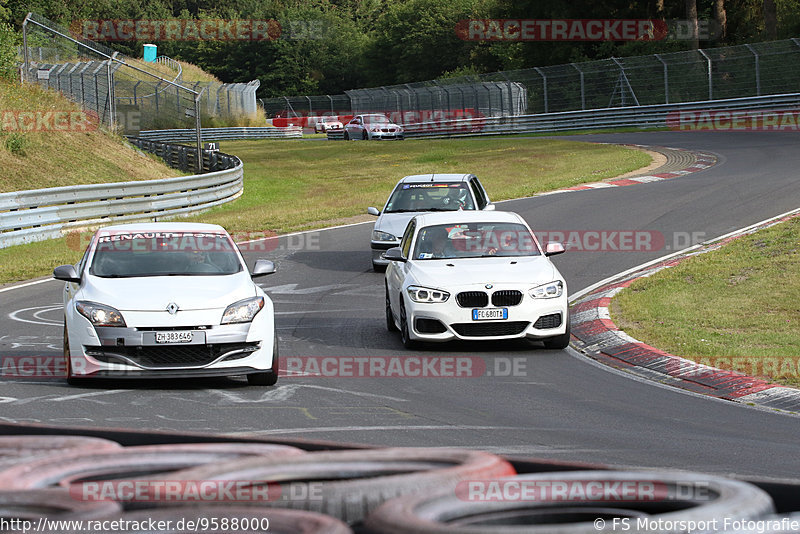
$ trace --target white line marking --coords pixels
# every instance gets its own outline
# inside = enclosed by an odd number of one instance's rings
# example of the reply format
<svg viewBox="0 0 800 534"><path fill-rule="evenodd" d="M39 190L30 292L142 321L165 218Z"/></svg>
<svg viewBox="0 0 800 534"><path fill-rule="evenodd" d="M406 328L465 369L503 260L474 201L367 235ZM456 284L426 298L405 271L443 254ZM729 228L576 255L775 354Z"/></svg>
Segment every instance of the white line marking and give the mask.
<svg viewBox="0 0 800 534"><path fill-rule="evenodd" d="M572 295L569 299L570 303L574 302L598 288L611 283L628 275L677 256L684 255L691 251L697 250L703 247L749 231L762 225L768 224L789 216L800 213L800 208L798 208L748 226L709 240L661 257L631 268L600 281Z"/></svg>
<svg viewBox="0 0 800 534"><path fill-rule="evenodd" d="M15 311L8 314L9 318L15 321L26 323L50 326L62 326L63 322L56 322L44 320L35 320L25 319L18 316L19 314L33 310L41 310L33 314L36 318L37 313L41 313L55 310L61 308L62 304L52 304L45 306L39 306L21 309Z"/></svg>
<svg viewBox="0 0 800 534"><path fill-rule="evenodd" d="M316 389L320 390L353 395L361 397L374 398L397 402L407 402L407 399L400 398L336 388L306 384L292 384L279 386L263 394L259 398L253 399L245 398L237 393L232 391L224 390L208 390L221 396L226 400L238 404L246 404L266 402L279 402L288 400L299 390L304 388L309 389Z"/></svg>
<svg viewBox="0 0 800 534"><path fill-rule="evenodd" d="M120 393L122 392L133 391L131 390L121 389L123 390L113 390L83 393L52 398L47 401L60 402L74 400L99 396L110 395Z"/></svg>
<svg viewBox="0 0 800 534"><path fill-rule="evenodd" d="M9 291L30 286L52 281L58 281L52 278L48 278L50 279L37 280L24 283L4 288L0 289L0 293Z"/></svg>

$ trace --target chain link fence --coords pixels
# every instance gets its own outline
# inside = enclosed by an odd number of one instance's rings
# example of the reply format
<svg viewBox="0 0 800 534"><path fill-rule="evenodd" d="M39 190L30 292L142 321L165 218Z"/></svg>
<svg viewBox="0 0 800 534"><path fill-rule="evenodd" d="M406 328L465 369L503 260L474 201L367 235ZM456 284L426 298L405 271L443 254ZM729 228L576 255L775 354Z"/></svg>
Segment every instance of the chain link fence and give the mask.
<svg viewBox="0 0 800 534"><path fill-rule="evenodd" d="M422 82L348 91L343 95L284 97L261 100L268 115L286 117L331 114L352 114L370 111L403 115L409 110L418 112L474 109L478 116L495 117L703 101L800 92L800 39L796 39L623 58L615 58Z"/></svg>
<svg viewBox="0 0 800 534"><path fill-rule="evenodd" d="M199 128L198 121L216 117L223 121L256 114L258 110L255 94L260 82L225 84L218 82L187 82L182 80L179 63L163 57L155 64L127 57L102 44L83 38L66 28L39 15L30 13L23 24L24 45L21 52L23 63L23 78L62 92L71 99L81 103L86 110L96 113L99 121L128 135L135 135L141 130Z"/></svg>

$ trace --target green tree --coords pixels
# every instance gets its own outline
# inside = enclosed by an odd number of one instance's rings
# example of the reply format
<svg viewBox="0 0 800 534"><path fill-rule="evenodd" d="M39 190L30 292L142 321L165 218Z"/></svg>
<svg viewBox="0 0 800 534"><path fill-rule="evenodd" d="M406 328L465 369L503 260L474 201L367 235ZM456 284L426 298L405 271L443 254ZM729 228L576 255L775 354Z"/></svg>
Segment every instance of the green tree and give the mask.
<svg viewBox="0 0 800 534"><path fill-rule="evenodd" d="M17 79L17 62L17 47L19 44L19 36L10 25L4 22L0 22L0 78L7 80L12 80Z"/></svg>

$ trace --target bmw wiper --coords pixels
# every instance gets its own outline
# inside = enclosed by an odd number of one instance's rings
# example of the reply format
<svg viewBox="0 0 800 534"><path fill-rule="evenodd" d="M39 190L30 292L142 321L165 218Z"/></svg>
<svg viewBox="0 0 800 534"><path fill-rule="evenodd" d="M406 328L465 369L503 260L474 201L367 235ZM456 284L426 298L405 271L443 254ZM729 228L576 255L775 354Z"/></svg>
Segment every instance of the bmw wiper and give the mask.
<svg viewBox="0 0 800 534"><path fill-rule="evenodd" d="M395 210L387 210L383 213L396 213L415 212L420 210L404 209L399 209Z"/></svg>

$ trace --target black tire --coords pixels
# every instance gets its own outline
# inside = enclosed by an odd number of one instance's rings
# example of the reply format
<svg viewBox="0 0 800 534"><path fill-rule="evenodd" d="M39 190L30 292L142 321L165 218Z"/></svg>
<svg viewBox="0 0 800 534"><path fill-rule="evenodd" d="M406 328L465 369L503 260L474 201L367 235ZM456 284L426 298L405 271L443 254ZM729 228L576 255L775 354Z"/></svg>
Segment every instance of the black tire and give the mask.
<svg viewBox="0 0 800 534"><path fill-rule="evenodd" d="M397 332L398 330L393 317L388 290L388 285L385 288L385 301L386 323L386 327L389 332Z"/></svg>
<svg viewBox="0 0 800 534"><path fill-rule="evenodd" d="M372 263L372 267L375 272L377 272L382 273L386 271L387 266L385 265L378 264L373 261Z"/></svg>
<svg viewBox="0 0 800 534"><path fill-rule="evenodd" d="M772 500L766 492L751 484L703 474L670 472L576 471L520 475L503 479L480 481L487 484L522 483L529 488L552 487L556 484L577 484L576 488L586 487L589 482L600 483L600 493L588 498L589 492L568 498L540 491L531 492L530 498L503 499L499 496L480 501L481 495L498 495L487 491L482 493L467 484L460 484L455 491L441 490L393 499L371 513L365 522L368 531L386 534L482 534L486 532L549 534L612 532L611 517L627 518L632 523L642 517L675 525L676 530L657 530L661 532L686 532L677 525L685 521L707 522L724 518L759 519L774 508ZM642 486L640 498L620 499L613 485ZM605 528L594 521L599 517L606 518Z"/></svg>
<svg viewBox="0 0 800 534"><path fill-rule="evenodd" d="M557 350L565 349L569 346L571 333L570 324L570 318L568 313L566 319L566 332L562 335L552 337L542 340L546 349Z"/></svg>
<svg viewBox="0 0 800 534"><path fill-rule="evenodd" d="M3 511L3 520L14 519L32 521L39 518L65 520L93 520L107 518L121 513L121 506L116 502L109 500L99 500L79 499L64 488L51 488L27 491L0 491L0 507ZM13 528L3 532L14 532Z"/></svg>
<svg viewBox="0 0 800 534"><path fill-rule="evenodd" d="M57 455L68 454L81 451L94 451L98 453L121 449L122 445L114 441L100 438L80 436L56 435L21 435L17 436L0 436L0 470L8 468L14 465Z"/></svg>
<svg viewBox="0 0 800 534"><path fill-rule="evenodd" d="M343 135L343 139L347 141L348 140L350 140L350 138L349 134L347 130L345 130Z"/></svg>
<svg viewBox="0 0 800 534"><path fill-rule="evenodd" d="M362 132L362 140L366 141L369 140L369 136L367 132L365 131L366 132Z"/></svg>
<svg viewBox="0 0 800 534"><path fill-rule="evenodd" d="M78 386L86 384L86 378L77 378L72 373L68 333L65 319L63 334L63 352L65 363L65 372L67 384L71 386Z"/></svg>
<svg viewBox="0 0 800 534"><path fill-rule="evenodd" d="M169 480L239 480L270 481L274 484L280 484L279 499L267 501L252 501L247 505L301 509L327 514L352 524L363 520L370 511L391 498L427 490L448 489L453 493L460 481L508 476L514 473L513 467L504 459L489 453L454 449L389 448L312 452L291 457L257 458L243 459L207 465L169 474Z"/></svg>
<svg viewBox="0 0 800 534"><path fill-rule="evenodd" d="M277 335L274 335L272 370L267 372L248 374L247 378L249 385L262 386L272 386L276 384L278 380L279 368L279 363L278 340Z"/></svg>
<svg viewBox="0 0 800 534"><path fill-rule="evenodd" d="M183 470L207 464L218 464L248 456L257 456L265 461L271 457L284 459L292 456L306 454L303 450L290 446L265 443L221 443L194 443L124 447L114 450L103 451L85 450L47 457L15 465L0 472L0 487L11 490L42 489L59 485L63 486L87 480L108 480L126 478L143 478L153 474L163 478L165 473Z"/></svg>
<svg viewBox="0 0 800 534"><path fill-rule="evenodd" d="M400 319L401 327L400 325L401 341L406 349L413 350L417 348L418 342L410 338L409 328L410 329L408 322L402 294L401 294L399 299L400 305Z"/></svg>

